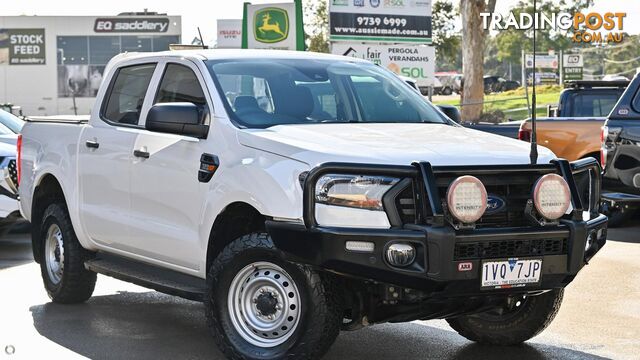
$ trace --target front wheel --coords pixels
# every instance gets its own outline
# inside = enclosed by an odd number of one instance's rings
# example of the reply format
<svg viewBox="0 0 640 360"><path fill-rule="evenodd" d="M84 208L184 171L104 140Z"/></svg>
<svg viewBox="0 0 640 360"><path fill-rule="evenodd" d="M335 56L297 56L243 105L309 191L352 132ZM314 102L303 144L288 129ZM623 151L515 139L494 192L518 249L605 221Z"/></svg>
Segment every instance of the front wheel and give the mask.
<svg viewBox="0 0 640 360"><path fill-rule="evenodd" d="M338 335L342 317L339 294L335 289L333 281L326 275L315 271L308 267L286 262L275 248L269 236L263 233L256 233L239 238L227 246L214 261L209 271L207 295L205 299L205 307L208 324L218 345L228 359L315 359L323 355Z"/></svg>
<svg viewBox="0 0 640 360"><path fill-rule="evenodd" d="M516 345L528 340L540 333L549 325L556 315L561 305L564 289L556 289L537 296L522 295L515 297L510 297L504 307L477 314L463 316L447 319L449 325L461 335L470 340L480 343L494 345Z"/></svg>

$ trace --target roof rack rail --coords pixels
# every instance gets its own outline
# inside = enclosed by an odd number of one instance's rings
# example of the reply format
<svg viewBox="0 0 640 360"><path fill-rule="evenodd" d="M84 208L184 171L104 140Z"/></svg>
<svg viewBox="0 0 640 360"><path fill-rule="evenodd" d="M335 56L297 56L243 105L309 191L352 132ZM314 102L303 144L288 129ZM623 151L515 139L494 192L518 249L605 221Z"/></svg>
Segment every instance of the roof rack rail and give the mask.
<svg viewBox="0 0 640 360"><path fill-rule="evenodd" d="M564 88L583 88L606 87L619 87L626 88L631 81L626 80L612 80L608 81L602 80L569 80L564 82Z"/></svg>

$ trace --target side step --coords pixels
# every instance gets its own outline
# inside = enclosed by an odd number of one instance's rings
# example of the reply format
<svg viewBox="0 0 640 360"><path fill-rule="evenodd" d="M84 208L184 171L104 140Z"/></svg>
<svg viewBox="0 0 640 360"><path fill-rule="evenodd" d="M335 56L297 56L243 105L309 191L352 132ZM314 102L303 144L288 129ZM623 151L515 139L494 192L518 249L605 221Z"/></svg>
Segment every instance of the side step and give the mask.
<svg viewBox="0 0 640 360"><path fill-rule="evenodd" d="M174 271L160 268L155 266L109 254L99 253L96 258L85 262L85 268L88 270L148 288L167 294L181 297L186 299L203 302L204 295L206 290L206 283L204 279L199 278Z"/></svg>

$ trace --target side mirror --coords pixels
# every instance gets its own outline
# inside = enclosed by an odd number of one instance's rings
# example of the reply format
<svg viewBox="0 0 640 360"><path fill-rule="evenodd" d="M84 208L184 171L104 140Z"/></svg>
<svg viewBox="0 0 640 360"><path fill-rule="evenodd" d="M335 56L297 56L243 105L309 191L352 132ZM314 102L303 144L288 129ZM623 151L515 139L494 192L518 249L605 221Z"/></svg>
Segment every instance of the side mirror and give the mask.
<svg viewBox="0 0 640 360"><path fill-rule="evenodd" d="M153 105L149 111L147 117L145 128L150 131L169 133L194 137L204 139L208 134L209 126L201 124L202 112L197 105L187 102L177 102L173 103L161 103Z"/></svg>
<svg viewBox="0 0 640 360"><path fill-rule="evenodd" d="M438 108L448 117L453 121L457 123L461 123L461 117L460 112L457 107L456 107L452 105L437 105Z"/></svg>

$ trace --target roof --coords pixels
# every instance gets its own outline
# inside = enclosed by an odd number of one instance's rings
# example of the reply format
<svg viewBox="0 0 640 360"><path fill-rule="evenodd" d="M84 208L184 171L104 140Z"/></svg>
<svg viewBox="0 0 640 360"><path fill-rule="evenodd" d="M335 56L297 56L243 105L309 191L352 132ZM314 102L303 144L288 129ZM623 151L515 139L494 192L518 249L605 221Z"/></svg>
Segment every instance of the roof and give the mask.
<svg viewBox="0 0 640 360"><path fill-rule="evenodd" d="M142 58L162 56L181 57L196 57L207 60L244 59L252 59L250 58L261 59L267 58L276 59L293 59L308 60L312 59L325 60L347 60L356 62L369 63L367 60L344 56L303 51L269 50L245 49L191 49L189 50L177 50L158 52L132 53L121 54L120 59Z"/></svg>

